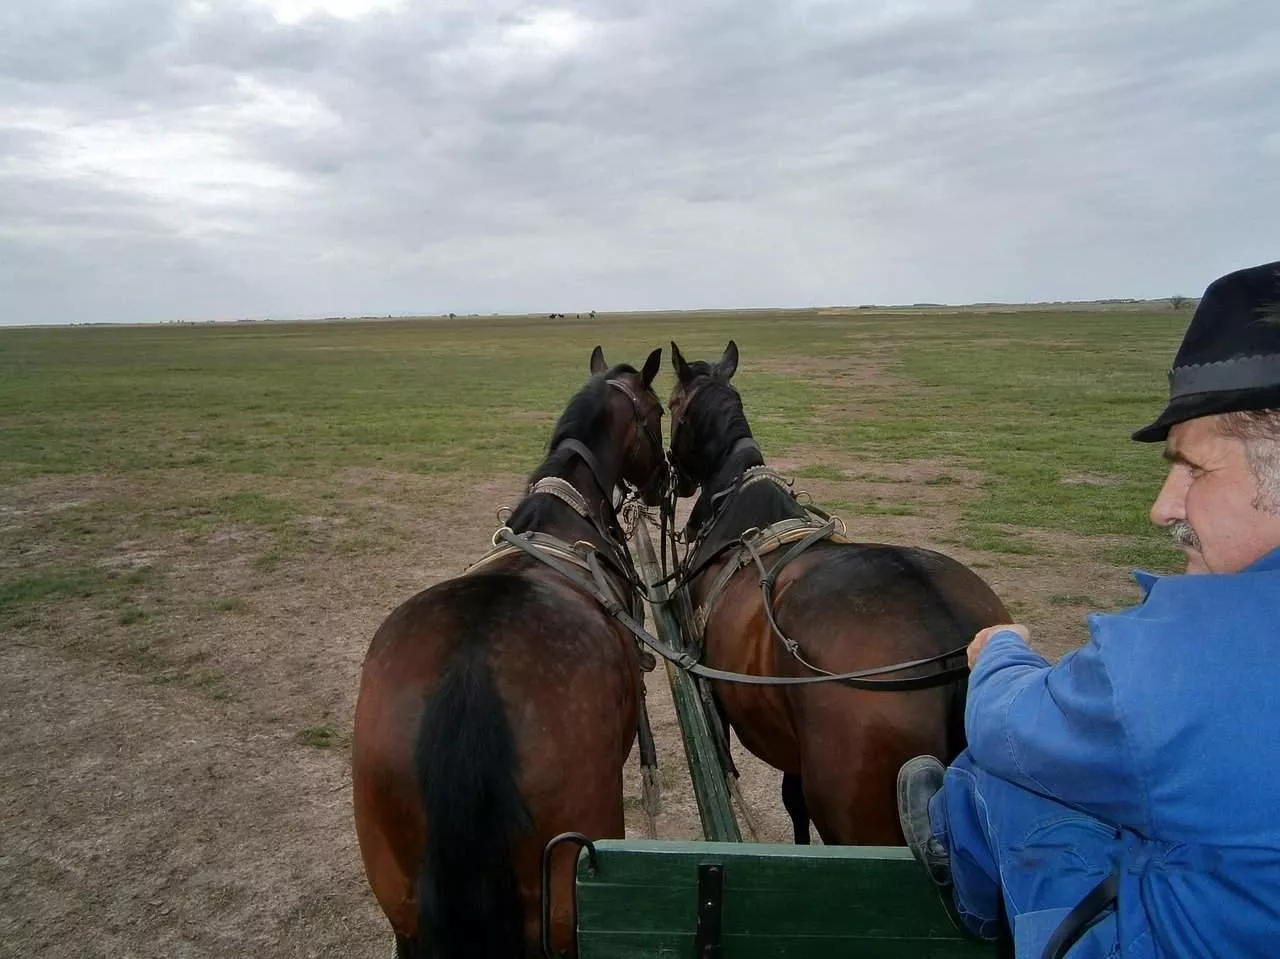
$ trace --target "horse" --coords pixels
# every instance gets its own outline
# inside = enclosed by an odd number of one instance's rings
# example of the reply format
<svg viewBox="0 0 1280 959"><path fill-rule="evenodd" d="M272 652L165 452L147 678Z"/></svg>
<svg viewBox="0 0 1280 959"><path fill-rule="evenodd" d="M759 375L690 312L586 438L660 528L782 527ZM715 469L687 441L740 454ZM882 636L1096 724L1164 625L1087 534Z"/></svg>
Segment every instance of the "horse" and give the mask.
<svg viewBox="0 0 1280 959"><path fill-rule="evenodd" d="M847 541L826 524L827 534L776 473L770 470L748 424L739 394L730 381L738 365L738 346L731 340L718 362L687 362L673 341L671 355L677 378L670 397L670 457L679 497L700 492L687 522L683 588L701 626L702 660L708 667L760 675L809 678L822 671L851 672L922 660L940 663L955 651L963 664L963 647L979 628L1011 620L1003 603L982 579L958 561L930 549ZM871 689L826 682L810 685L745 685L715 681L712 692L722 722L727 721L747 750L782 773L782 797L797 845L809 843L811 821L826 844L904 845L896 807L895 776L906 759L926 752L949 762L965 748L963 717L967 683L953 680L933 688L893 689L896 680ZM749 557L740 543L762 531L789 529L791 535L775 537L781 563L772 556ZM766 564L772 581L761 588ZM906 670L918 678L923 663Z"/></svg>
<svg viewBox="0 0 1280 959"><path fill-rule="evenodd" d="M591 353L590 377L556 423L544 461L530 475L528 490L494 538L495 550L462 574L419 592L389 613L372 638L362 668L352 744L353 801L356 832L368 883L393 929L397 959L507 959L540 954L541 855L549 838L569 830L604 839L624 837L622 770L637 731L642 672L633 638L588 590L563 572L585 553L594 553L604 580L625 603L634 598L633 571L614 505L615 489L631 483L647 506L660 503L667 471L660 430L663 405L651 387L662 353L654 349L640 371L626 364L607 366L600 346ZM553 871L551 939L559 948L573 950L573 862L565 855ZM534 554L550 553L559 570Z"/></svg>

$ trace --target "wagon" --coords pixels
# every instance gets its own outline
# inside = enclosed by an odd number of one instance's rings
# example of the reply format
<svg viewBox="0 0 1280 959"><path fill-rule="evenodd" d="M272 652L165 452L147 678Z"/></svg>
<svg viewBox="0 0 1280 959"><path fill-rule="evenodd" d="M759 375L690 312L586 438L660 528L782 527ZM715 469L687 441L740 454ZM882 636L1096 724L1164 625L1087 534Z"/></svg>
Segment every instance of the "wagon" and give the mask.
<svg viewBox="0 0 1280 959"><path fill-rule="evenodd" d="M996 947L967 938L951 922L933 885L906 848L877 846L814 846L743 843L732 807L725 764L712 729L715 718L707 709L695 677L671 663L666 663L705 841L592 840L572 832L554 838L544 853L544 877L558 848L576 848L576 942L580 959L740 959L836 957L962 959L997 955ZM636 523L635 547L640 574L650 585L650 606L659 636L670 646L685 647L688 643L663 585L645 523ZM544 955L556 959L547 934L552 903L543 900Z"/></svg>

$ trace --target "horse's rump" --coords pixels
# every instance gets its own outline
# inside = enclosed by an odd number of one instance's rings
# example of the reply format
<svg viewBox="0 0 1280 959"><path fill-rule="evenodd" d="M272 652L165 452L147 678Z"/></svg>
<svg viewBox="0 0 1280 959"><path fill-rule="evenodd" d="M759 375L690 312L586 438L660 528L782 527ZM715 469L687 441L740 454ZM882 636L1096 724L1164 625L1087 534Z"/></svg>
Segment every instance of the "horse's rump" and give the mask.
<svg viewBox="0 0 1280 959"><path fill-rule="evenodd" d="M547 838L572 826L611 830L622 814L602 816L593 810L608 803L636 727L638 671L634 652L599 605L549 572L518 558L505 565L439 583L404 602L386 620L370 645L357 708L357 736L353 746L357 825L372 886L399 933L436 944L429 955L499 955L513 928L530 937L529 925L537 923L537 857ZM392 847L395 837L416 836L423 841Z"/></svg>

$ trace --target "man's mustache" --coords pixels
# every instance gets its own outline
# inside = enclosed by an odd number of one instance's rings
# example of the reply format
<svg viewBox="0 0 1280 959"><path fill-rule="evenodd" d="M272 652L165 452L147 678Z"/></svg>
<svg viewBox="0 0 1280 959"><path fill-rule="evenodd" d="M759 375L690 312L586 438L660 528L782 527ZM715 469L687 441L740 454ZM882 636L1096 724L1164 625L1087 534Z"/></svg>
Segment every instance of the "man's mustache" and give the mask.
<svg viewBox="0 0 1280 959"><path fill-rule="evenodd" d="M1199 537L1189 523L1185 520L1176 520L1170 526L1170 533L1176 545L1180 547L1200 550L1201 544Z"/></svg>

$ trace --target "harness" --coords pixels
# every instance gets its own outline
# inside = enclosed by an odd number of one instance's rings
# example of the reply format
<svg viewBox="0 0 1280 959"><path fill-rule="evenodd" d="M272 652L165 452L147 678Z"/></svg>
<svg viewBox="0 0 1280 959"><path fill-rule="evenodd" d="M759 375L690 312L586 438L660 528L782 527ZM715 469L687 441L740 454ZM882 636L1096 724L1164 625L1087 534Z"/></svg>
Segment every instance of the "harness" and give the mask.
<svg viewBox="0 0 1280 959"><path fill-rule="evenodd" d="M465 569L466 574L478 571L500 560L519 554L527 555L557 571L581 588L583 584L570 569L574 568L593 575L593 580L597 587L607 592L614 603L625 604L632 613L640 615L640 597L634 590L620 591L610 579L602 573L599 579L594 581L593 565L600 566L602 555L595 545L583 540L570 544L552 535L531 531L518 534L505 526L494 532L493 547L478 560ZM603 560L623 579L629 583L633 583L627 570L611 557L605 556ZM595 589L588 589L593 599L599 599Z"/></svg>
<svg viewBox="0 0 1280 959"><path fill-rule="evenodd" d="M719 576L695 616L700 638L715 603L735 573L753 562L760 571L765 612L772 629L795 660L814 676L767 676L716 669L701 664L693 651L671 647L644 628L641 600L651 598L635 570L629 551L609 533L622 531L609 496L608 531L592 518L585 497L566 481L549 477L534 484L528 492L555 496L594 525L617 555L612 557L585 540L570 544L547 534L532 532L517 534L506 525L495 531L492 549L468 568L468 573L518 551L551 568L594 599L648 649L679 668L706 679L755 686L795 686L834 682L865 690L904 691L931 688L959 679L968 673L967 662L920 677L880 678L966 656L966 645L931 657L863 670L833 673L806 661L797 643L782 632L772 612L772 589L782 568L817 542L849 543L841 521L807 505L805 517L785 519L762 530L748 530L692 568L676 570L681 588L735 545L738 550ZM716 510L703 527L702 540L720 518L731 496L756 483L769 481L789 490L788 480L772 469L760 466L747 469L735 485L712 498ZM591 451L573 439L563 443L583 458L603 492L598 465ZM625 596L614 587L604 569L607 563L633 588ZM651 442L653 435L639 413L638 398L623 384L610 380L630 398ZM791 548L767 571L762 558L788 544ZM739 441L731 452L757 444L748 438ZM654 481L657 467L645 485Z"/></svg>
<svg viewBox="0 0 1280 959"><path fill-rule="evenodd" d="M713 669L696 662L687 652L676 663L694 674L721 681L762 685L802 685L817 682L837 682L862 690L905 691L934 688L968 676L967 644L931 657L853 672L833 673L805 659L798 643L782 631L773 611L773 589L783 568L812 546L823 541L850 545L843 522L806 503L803 517L787 518L762 529L750 528L691 567L688 563L674 574L677 589L687 592L692 581L731 550L736 550L718 574L702 603L693 611L691 624L699 649L716 604L736 574L753 563L759 571L763 610L773 633L796 663L815 675L804 677L765 677ZM701 523L687 554L691 560L724 514L729 503L751 485L771 481L795 500L789 479L763 464L746 468L736 482L710 497L711 515ZM686 423L692 398L709 383L701 383L686 394L683 405L684 414L673 430L670 460L675 475L688 478L675 455L676 437ZM959 663L926 675L901 678L880 678L926 666L941 666L958 659ZM725 461L742 451L760 448L751 437L736 440ZM767 570L763 557L789 544L790 548ZM731 385L723 382L724 387L737 393Z"/></svg>

